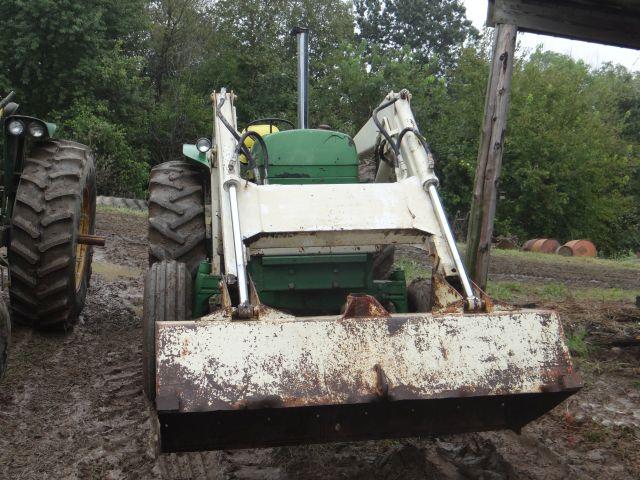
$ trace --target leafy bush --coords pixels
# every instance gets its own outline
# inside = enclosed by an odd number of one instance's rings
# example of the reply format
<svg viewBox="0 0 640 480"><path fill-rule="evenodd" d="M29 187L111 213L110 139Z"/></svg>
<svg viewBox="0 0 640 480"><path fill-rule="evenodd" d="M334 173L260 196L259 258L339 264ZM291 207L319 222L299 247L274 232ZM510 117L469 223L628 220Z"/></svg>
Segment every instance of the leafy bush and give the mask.
<svg viewBox="0 0 640 480"><path fill-rule="evenodd" d="M63 127L64 134L60 135L90 146L95 156L98 193L115 196L143 198L145 194L148 180L147 151L136 151L127 141L124 128L111 122L100 115L104 108L97 108L79 104L64 114L67 119Z"/></svg>

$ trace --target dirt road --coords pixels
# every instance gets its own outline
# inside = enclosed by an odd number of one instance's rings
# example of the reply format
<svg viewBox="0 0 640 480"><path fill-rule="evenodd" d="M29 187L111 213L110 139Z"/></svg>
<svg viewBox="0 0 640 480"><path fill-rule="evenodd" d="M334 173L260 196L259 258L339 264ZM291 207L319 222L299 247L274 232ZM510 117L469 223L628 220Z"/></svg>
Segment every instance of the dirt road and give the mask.
<svg viewBox="0 0 640 480"><path fill-rule="evenodd" d="M107 236L107 247L96 255L90 292L81 323L69 334L41 334L16 326L10 353L8 374L0 385L0 478L7 479L161 479L343 479L481 479L640 478L640 408L639 357L637 349L603 348L580 363L588 386L579 394L542 419L525 428L520 436L510 432L487 433L401 441L383 441L197 454L156 455L154 422L141 390L141 335L142 273L146 266L146 218L112 213L98 213L98 232ZM565 306L569 325L584 325L601 333L614 323L638 322L638 318L615 315L625 308L617 304L581 305ZM502 273L511 274L510 266Z"/></svg>

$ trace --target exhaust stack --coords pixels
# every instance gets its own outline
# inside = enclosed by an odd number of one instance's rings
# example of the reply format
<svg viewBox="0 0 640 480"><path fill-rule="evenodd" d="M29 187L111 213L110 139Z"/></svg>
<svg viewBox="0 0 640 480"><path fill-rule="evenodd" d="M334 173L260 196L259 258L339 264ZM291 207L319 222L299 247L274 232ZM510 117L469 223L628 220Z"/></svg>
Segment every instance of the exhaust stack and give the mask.
<svg viewBox="0 0 640 480"><path fill-rule="evenodd" d="M297 26L292 29L291 35L297 37L298 63L298 88L298 128L303 129L308 129L308 59L309 55L308 32L308 28Z"/></svg>

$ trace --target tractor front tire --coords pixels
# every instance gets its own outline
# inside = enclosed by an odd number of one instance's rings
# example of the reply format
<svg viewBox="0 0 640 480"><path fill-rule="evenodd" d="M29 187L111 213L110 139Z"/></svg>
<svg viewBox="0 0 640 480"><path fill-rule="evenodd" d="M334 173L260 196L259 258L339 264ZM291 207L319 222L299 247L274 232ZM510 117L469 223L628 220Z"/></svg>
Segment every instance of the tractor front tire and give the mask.
<svg viewBox="0 0 640 480"><path fill-rule="evenodd" d="M183 321L191 318L191 296L192 280L185 263L173 261L161 261L153 264L145 277L143 313L143 372L144 390L147 397L152 403L155 399L156 385L156 355L155 346L156 322L165 321Z"/></svg>
<svg viewBox="0 0 640 480"><path fill-rule="evenodd" d="M420 277L413 280L407 287L407 295L409 312L414 313L427 313L432 311L433 305L433 297L432 282L430 278L424 278Z"/></svg>
<svg viewBox="0 0 640 480"><path fill-rule="evenodd" d="M149 223L149 264L164 260L174 260L185 263L191 275L194 276L200 263L207 258L204 191L204 181L202 171L195 166L185 161L172 161L158 165L151 170L149 186L149 203L148 207Z"/></svg>
<svg viewBox="0 0 640 480"><path fill-rule="evenodd" d="M35 146L25 160L17 191L11 221L11 239L8 249L11 282L10 291L10 305L13 317L17 322L37 328L60 328L67 330L75 323L84 305L91 274L92 247L78 244L78 234L94 234L95 228L96 192L94 159L88 147L74 142L58 140L48 140Z"/></svg>

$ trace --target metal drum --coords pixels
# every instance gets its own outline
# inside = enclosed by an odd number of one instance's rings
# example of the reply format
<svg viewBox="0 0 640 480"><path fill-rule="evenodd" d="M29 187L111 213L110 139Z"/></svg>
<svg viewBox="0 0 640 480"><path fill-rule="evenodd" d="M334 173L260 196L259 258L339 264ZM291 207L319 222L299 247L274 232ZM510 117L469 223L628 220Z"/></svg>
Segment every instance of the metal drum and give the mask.
<svg viewBox="0 0 640 480"><path fill-rule="evenodd" d="M557 253L564 256L587 257L597 257L597 250L595 246L592 242L588 240L581 239L579 240L573 240L566 243L562 246L557 249Z"/></svg>
<svg viewBox="0 0 640 480"><path fill-rule="evenodd" d="M560 247L560 243L554 239L540 238L529 240L524 244L523 249L525 251L537 252L542 253L555 253L558 248Z"/></svg>

